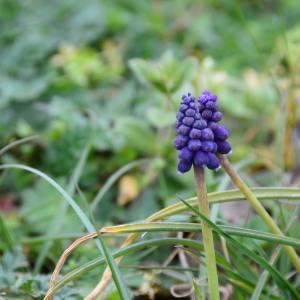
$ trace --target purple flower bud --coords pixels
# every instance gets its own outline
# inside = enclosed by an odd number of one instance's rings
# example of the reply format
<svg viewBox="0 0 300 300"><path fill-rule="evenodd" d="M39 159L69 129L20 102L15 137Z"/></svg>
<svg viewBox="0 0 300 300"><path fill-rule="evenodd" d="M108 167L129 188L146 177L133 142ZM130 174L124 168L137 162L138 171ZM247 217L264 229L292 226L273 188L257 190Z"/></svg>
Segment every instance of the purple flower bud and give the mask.
<svg viewBox="0 0 300 300"><path fill-rule="evenodd" d="M186 145L188 141L188 137L182 135L178 135L178 137L177 135L173 143L174 147L178 150L182 149L185 145L186 147Z"/></svg>
<svg viewBox="0 0 300 300"><path fill-rule="evenodd" d="M195 128L199 129L203 129L207 127L207 122L203 119L199 120L196 120L193 126Z"/></svg>
<svg viewBox="0 0 300 300"><path fill-rule="evenodd" d="M198 108L199 106L199 111L201 112L205 109L205 105L201 103L200 102Z"/></svg>
<svg viewBox="0 0 300 300"><path fill-rule="evenodd" d="M179 111L178 113L177 111L176 118L178 121L182 121L182 120L184 117L185 116L184 113L183 113Z"/></svg>
<svg viewBox="0 0 300 300"><path fill-rule="evenodd" d="M212 118L211 116L212 121L217 122L218 122L222 119L223 115L220 111L217 111L213 113Z"/></svg>
<svg viewBox="0 0 300 300"><path fill-rule="evenodd" d="M220 167L220 163L219 160L216 155L212 153L208 153L207 156L208 154L208 160L207 167L212 170L218 169Z"/></svg>
<svg viewBox="0 0 300 300"><path fill-rule="evenodd" d="M195 120L203 120L203 119L200 113L198 111L195 116Z"/></svg>
<svg viewBox="0 0 300 300"><path fill-rule="evenodd" d="M217 106L216 102L212 101L208 101L205 106L206 108L212 111L216 111L218 108L218 104Z"/></svg>
<svg viewBox="0 0 300 300"><path fill-rule="evenodd" d="M183 135L188 135L190 131L191 128L187 126L182 124L182 125L179 126L177 130L177 133Z"/></svg>
<svg viewBox="0 0 300 300"><path fill-rule="evenodd" d="M202 144L200 140L196 139L192 139L188 142L188 146L189 150L194 151L194 152L200 150Z"/></svg>
<svg viewBox="0 0 300 300"><path fill-rule="evenodd" d="M178 169L177 167L179 173L183 173L187 172L191 169L192 165L192 161L186 161L180 160L178 165Z"/></svg>
<svg viewBox="0 0 300 300"><path fill-rule="evenodd" d="M199 102L204 104L208 102L209 101L211 101L216 102L217 100L217 96L213 95L213 94L206 90L206 91L203 92L201 96L199 96L198 100Z"/></svg>
<svg viewBox="0 0 300 300"><path fill-rule="evenodd" d="M191 151L186 147L185 147L179 151L179 159L183 161L192 161L193 159L193 152Z"/></svg>
<svg viewBox="0 0 300 300"><path fill-rule="evenodd" d="M196 114L196 110L191 108L190 108L185 111L185 115L188 117L194 117Z"/></svg>
<svg viewBox="0 0 300 300"><path fill-rule="evenodd" d="M209 122L208 125L209 128L213 130L213 132L216 130L219 125L217 123L213 122Z"/></svg>
<svg viewBox="0 0 300 300"><path fill-rule="evenodd" d="M208 157L207 153L206 153L202 151L197 151L195 154L194 158L194 162L197 166L201 167L205 166L208 162Z"/></svg>
<svg viewBox="0 0 300 300"><path fill-rule="evenodd" d="M188 105L184 104L180 104L179 109L180 112L184 112L190 107Z"/></svg>
<svg viewBox="0 0 300 300"><path fill-rule="evenodd" d="M211 129L210 128L206 128L202 130L202 139L205 140L210 141L214 139L214 135Z"/></svg>
<svg viewBox="0 0 300 300"><path fill-rule="evenodd" d="M218 153L222 154L226 154L230 153L231 149L231 145L226 141L219 141L221 142L217 142L217 149Z"/></svg>
<svg viewBox="0 0 300 300"><path fill-rule="evenodd" d="M201 149L206 152L211 152L215 149L214 142L208 141L204 141L203 143L202 141Z"/></svg>
<svg viewBox="0 0 300 300"><path fill-rule="evenodd" d="M184 117L182 121L182 123L188 126L192 126L194 122L194 118L190 117Z"/></svg>
<svg viewBox="0 0 300 300"><path fill-rule="evenodd" d="M223 140L227 139L229 135L229 131L228 130L225 126L219 125L214 129L214 131L215 139L219 140Z"/></svg>
<svg viewBox="0 0 300 300"><path fill-rule="evenodd" d="M218 149L218 147L216 143L213 143L213 149L211 151L212 153L216 153Z"/></svg>
<svg viewBox="0 0 300 300"><path fill-rule="evenodd" d="M194 128L190 131L189 137L193 139L200 139L201 135L201 130Z"/></svg>
<svg viewBox="0 0 300 300"><path fill-rule="evenodd" d="M201 114L204 119L209 120L212 116L212 111L208 109L204 109Z"/></svg>

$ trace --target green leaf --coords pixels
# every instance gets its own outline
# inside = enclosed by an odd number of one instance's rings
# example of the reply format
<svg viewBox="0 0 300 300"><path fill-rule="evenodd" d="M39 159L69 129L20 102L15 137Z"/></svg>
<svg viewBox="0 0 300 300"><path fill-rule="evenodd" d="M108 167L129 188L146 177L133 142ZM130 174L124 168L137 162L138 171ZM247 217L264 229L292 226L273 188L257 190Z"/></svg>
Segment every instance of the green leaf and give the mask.
<svg viewBox="0 0 300 300"><path fill-rule="evenodd" d="M158 127L156 128L161 128L172 125L175 123L174 118L174 112L166 111L162 110L164 109L154 107L150 107L146 112L147 117L153 126Z"/></svg>
<svg viewBox="0 0 300 300"><path fill-rule="evenodd" d="M200 232L202 228L201 224L194 223L180 222L152 222L148 223L147 222L143 223L125 224L110 227L106 227L102 228L101 233L107 233L122 234L126 233L147 232ZM300 248L300 240L295 238L287 237L266 232L237 227L222 225L218 226L228 234L238 236L254 239L269 241L273 243L285 244Z"/></svg>
<svg viewBox="0 0 300 300"><path fill-rule="evenodd" d="M277 282L279 287L285 292L289 291L292 296L296 299L300 299L300 295L297 292L288 281L282 276L280 272L276 270L273 266L269 264L269 262L254 252L250 250L241 243L236 240L218 226L212 222L186 201L184 199L180 199L183 203L199 217L202 221L207 223L215 232L222 236L233 245L240 251L251 259L252 259L260 265L267 269L273 277Z"/></svg>
<svg viewBox="0 0 300 300"><path fill-rule="evenodd" d="M113 257L115 258L131 254L145 248L147 249L151 247L158 246L180 245L186 247L199 251L203 251L203 244L198 241L188 239L168 238L160 238L158 239L154 239L142 241L133 244L117 250L113 253ZM101 265L105 262L104 258L97 258L83 265L76 268L65 275L61 278L51 292L50 295L52 295L65 286L68 282L72 281L81 276ZM242 289L246 288L252 291L254 284L246 278L241 277L238 273L234 272L225 259L217 253L216 254L217 264L226 271L226 280L230 280L234 285L236 284Z"/></svg>
<svg viewBox="0 0 300 300"><path fill-rule="evenodd" d="M19 249L15 249L11 252L4 252L3 256L1 257L0 264L0 290L3 289L9 288L14 284L17 279L17 271L19 271L27 267L29 265L28 264L24 255L22 252L22 250L18 248Z"/></svg>
<svg viewBox="0 0 300 300"><path fill-rule="evenodd" d="M101 201L103 197L118 179L124 174L130 170L138 166L140 166L150 161L146 159L142 159L140 160L133 161L123 166L112 174L97 193L90 206L92 210L96 208L99 204Z"/></svg>
<svg viewBox="0 0 300 300"><path fill-rule="evenodd" d="M65 190L56 182L46 174L38 170L24 165L16 164L7 164L5 165L0 165L0 169L19 169L24 170L30 172L39 176L49 183L53 187L57 190L57 191L69 204L85 226L88 232L92 232L96 231L95 227L82 210L79 206ZM100 236L97 240L95 240L96 244L111 270L112 276L116 285L121 297L126 300L130 298L128 291L126 287L120 271L113 259L104 242Z"/></svg>
<svg viewBox="0 0 300 300"><path fill-rule="evenodd" d="M0 211L0 235L3 239L6 250L8 250L12 251L14 247L15 243L13 237L13 236L10 231L5 221L4 217Z"/></svg>
<svg viewBox="0 0 300 300"><path fill-rule="evenodd" d="M287 188L275 187L273 188L252 188L251 190L255 195L258 198L263 201L268 200L288 200L295 201L300 200L300 189L296 188ZM238 190L230 190L223 192L218 192L208 193L208 200L211 204L245 200L245 196ZM183 203L179 202L169 206L159 211L148 218L148 221L153 221L163 219L172 215L177 214L183 212L187 210L186 206ZM197 207L198 205L196 196L195 198L188 199L187 202L193 207Z"/></svg>
<svg viewBox="0 0 300 300"><path fill-rule="evenodd" d="M172 52L169 51L164 53L160 59L153 61L146 61L142 59L132 59L129 61L129 65L138 79L144 84L152 87L165 94L174 93L181 87L183 83L190 79L194 75L196 68L198 65L197 60L193 58L188 58L180 60L176 59Z"/></svg>
<svg viewBox="0 0 300 300"><path fill-rule="evenodd" d="M155 143L155 138L153 133L148 125L140 119L132 117L124 117L117 120L116 119L115 138L121 141L123 147L128 147L133 148L142 153L149 154L154 153Z"/></svg>
<svg viewBox="0 0 300 300"><path fill-rule="evenodd" d="M197 282L195 278L193 278L193 284L194 290L196 297L197 300L203 300L205 299L198 283Z"/></svg>

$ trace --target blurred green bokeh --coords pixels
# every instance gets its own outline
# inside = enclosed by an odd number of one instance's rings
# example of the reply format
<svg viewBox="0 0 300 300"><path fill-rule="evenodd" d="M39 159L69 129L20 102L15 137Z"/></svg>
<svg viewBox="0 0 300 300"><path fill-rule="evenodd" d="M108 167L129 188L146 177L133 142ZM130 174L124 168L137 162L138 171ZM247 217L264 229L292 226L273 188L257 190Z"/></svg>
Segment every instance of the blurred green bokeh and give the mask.
<svg viewBox="0 0 300 300"><path fill-rule="evenodd" d="M157 1L119 0L108 1L92 0L87 1L67 0L0 0L0 143L2 147L17 140L37 135L38 137L11 149L0 157L3 163L18 163L32 166L48 174L64 186L68 184L85 148L89 146L89 154L74 192L75 197L82 206L92 202L96 194L110 176L127 164L138 159L148 159L145 163L131 169L113 184L93 212L98 226L140 220L173 201L177 192L188 196L194 194L192 175L179 176L176 172L177 154L173 148L175 113L182 94L191 91L197 96L206 88L219 95L220 105L225 114L224 121L229 127L234 151L231 158L234 163L255 161L244 171L251 184L268 186L297 183L300 163L299 154L300 78L300 1L291 0L279 1L263 0ZM0 211L5 212L5 218L16 239L49 233L49 220L54 221L61 202L59 198L46 183L29 174L19 171L4 172L1 178ZM82 227L72 211L67 211L59 234L82 232ZM43 271L48 272L66 244L62 242L52 246L43 265ZM208 190L215 191L224 178L220 172L207 174ZM28 255L32 257L41 250L33 246ZM5 251L5 244L0 243L1 249ZM90 282L85 289L92 287Z"/></svg>

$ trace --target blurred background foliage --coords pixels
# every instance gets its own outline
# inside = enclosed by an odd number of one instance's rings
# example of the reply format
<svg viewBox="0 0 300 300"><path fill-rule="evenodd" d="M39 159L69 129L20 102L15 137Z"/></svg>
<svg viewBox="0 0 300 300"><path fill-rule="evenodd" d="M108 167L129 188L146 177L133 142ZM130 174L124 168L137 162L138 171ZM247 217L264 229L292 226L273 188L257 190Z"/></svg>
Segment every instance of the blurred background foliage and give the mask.
<svg viewBox="0 0 300 300"><path fill-rule="evenodd" d="M148 1L126 0L100 1L55 0L51 1L22 0L0 0L0 142L2 147L22 138L35 137L3 154L1 158L3 163L19 163L33 166L54 178L69 190L82 206L95 201L97 205L92 206L97 226L140 220L175 200L176 192L187 196L194 195L192 174L180 177L176 172L177 154L172 148L175 112L182 94L190 91L198 95L205 89L209 89L218 95L225 115L225 120L232 133L233 152L231 160L248 165L243 171L251 185L294 185L298 183L299 167L299 146L300 126L299 122L300 18L300 2L292 0L276 1L223 0L219 1ZM62 201L47 183L24 171L11 171L2 173L0 207L15 241L39 235L81 233L83 229L73 212L67 210L58 217ZM48 250L41 255L44 244L26 245L27 265L21 261L10 267L14 270L32 270L45 274L49 273L62 250L69 242L59 240L49 245ZM68 269L77 261L85 261L96 253L92 246L86 246L69 262ZM107 180L122 168L135 160L137 165L130 166L116 178L105 194L95 197ZM222 172L208 174L208 191L215 191L224 180ZM28 296L39 290L32 285L38 282L30 278L11 289L21 290ZM72 184L72 175L80 160L84 160L80 178ZM95 283L97 275L83 285L87 291ZM20 257L20 253L6 254L3 264L13 255ZM2 251L7 250L6 242L0 241ZM39 256L40 264L35 266L34 256ZM51 231L51 225L58 222L58 229ZM0 290L8 287L0 280ZM0 279L5 271L3 265L0 270ZM41 277L45 287L48 282Z"/></svg>

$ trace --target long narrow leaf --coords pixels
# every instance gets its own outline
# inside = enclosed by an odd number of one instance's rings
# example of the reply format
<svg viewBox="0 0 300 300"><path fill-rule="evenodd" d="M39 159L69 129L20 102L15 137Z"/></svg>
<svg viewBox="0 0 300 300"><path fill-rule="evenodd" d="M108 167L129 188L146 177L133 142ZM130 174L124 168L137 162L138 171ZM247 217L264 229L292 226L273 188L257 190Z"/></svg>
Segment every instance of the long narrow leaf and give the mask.
<svg viewBox="0 0 300 300"><path fill-rule="evenodd" d="M260 276L254 291L252 295L250 300L259 300L261 296L262 291L268 279L269 275L268 271L264 270ZM284 231L285 232L287 232L292 225L297 221L299 212L300 210L300 206L298 206L293 212L289 219L289 222L286 227ZM279 244L275 249L275 250L272 254L270 260L270 264L274 264L278 258L282 249L282 248Z"/></svg>
<svg viewBox="0 0 300 300"><path fill-rule="evenodd" d="M144 241L140 241L136 243L120 249L116 250L113 254L114 258L132 254L142 249L156 246L158 247L162 246L179 245L200 251L203 251L203 244L198 241L188 239L170 238L158 238ZM63 276L51 292L51 296L52 295L65 286L68 282L72 281L81 276L101 265L105 263L105 260L102 258L97 258L89 262L88 262L81 266L76 268ZM244 278L237 273L234 272L228 264L226 260L216 252L217 263L220 267L226 271L226 279L235 284L243 288L247 287L247 292L252 292L255 285L255 283L250 281L246 278ZM270 298L273 299L273 294Z"/></svg>
<svg viewBox="0 0 300 300"><path fill-rule="evenodd" d="M194 223L178 222L146 222L144 223L139 223L119 225L110 227L106 227L101 230L102 233L114 233L119 234L123 233L146 232L161 232L165 231L170 232L199 232L201 229L201 224ZM232 235L245 237L277 243L289 245L294 246L300 248L300 240L295 238L287 237L265 232L237 227L222 225L217 226L227 233Z"/></svg>
<svg viewBox="0 0 300 300"><path fill-rule="evenodd" d="M275 187L273 188L252 188L251 191L261 200L272 200L270 199L279 200L288 200L295 201L300 200L300 188L289 188ZM208 200L211 204L228 202L239 201L245 200L245 196L238 190L230 190L222 192L214 192L208 194ZM155 220L163 219L170 216L186 211L188 209L183 203L179 202L169 206L155 213L148 219ZM198 206L196 197L186 200L193 208Z"/></svg>
<svg viewBox="0 0 300 300"><path fill-rule="evenodd" d="M268 261L258 255L233 238L227 233L218 226L213 223L202 214L198 210L191 206L188 202L183 199L180 199L183 203L199 217L202 221L207 223L215 232L222 236L247 256L252 259L257 263L267 269L273 277L277 282L284 292L288 290L295 299L300 299L300 297L295 289L291 285L288 281L284 279L282 275L274 268L268 263Z"/></svg>
<svg viewBox="0 0 300 300"><path fill-rule="evenodd" d="M66 191L56 182L50 177L44 173L38 170L24 165L16 164L6 164L4 165L0 165L0 170L7 169L19 169L27 171L39 176L45 180L58 191L59 194L63 196L64 199L68 202L82 222L85 226L89 233L97 231L96 230L92 223L78 205ZM95 240L97 246L105 259L106 263L110 266L113 278L120 295L122 299L126 300L130 299L129 293L125 285L120 271L106 247L102 238L100 238Z"/></svg>
<svg viewBox="0 0 300 300"><path fill-rule="evenodd" d="M8 227L2 214L1 212L0 215L0 234L2 238L5 243L6 246L10 251L13 250L14 246L15 243L12 235Z"/></svg>
<svg viewBox="0 0 300 300"><path fill-rule="evenodd" d="M88 143L84 148L72 175L66 190L69 195L73 197L75 189L79 181L90 150L90 144ZM57 233L60 229L63 224L68 208L68 202L64 202L61 203L57 213L54 219L49 226L48 235L53 235ZM39 272L53 244L53 240L45 242L40 251L35 263L34 272L36 274Z"/></svg>
<svg viewBox="0 0 300 300"><path fill-rule="evenodd" d="M99 204L103 197L116 181L124 174L130 170L145 163L149 161L150 160L145 159L141 159L129 163L123 166L110 176L105 183L98 192L95 197L90 206L93 211Z"/></svg>

